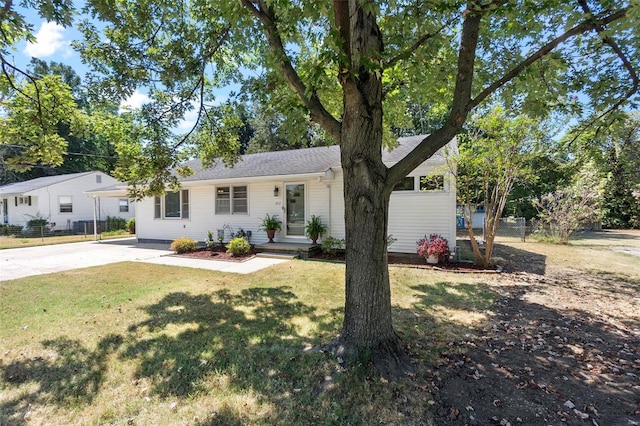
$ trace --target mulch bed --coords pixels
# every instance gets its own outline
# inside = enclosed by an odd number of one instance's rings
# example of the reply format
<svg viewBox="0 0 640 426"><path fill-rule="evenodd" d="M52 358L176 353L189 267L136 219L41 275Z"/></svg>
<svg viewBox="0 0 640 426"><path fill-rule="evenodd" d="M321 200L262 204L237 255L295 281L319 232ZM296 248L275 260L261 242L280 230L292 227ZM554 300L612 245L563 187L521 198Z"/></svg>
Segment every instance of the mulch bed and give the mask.
<svg viewBox="0 0 640 426"><path fill-rule="evenodd" d="M424 258L413 254L402 254L394 253L388 255L388 262L390 266L411 267L425 269L439 270L453 272L498 272L502 269L496 267L487 269L468 262L452 262L440 263L436 265L428 264ZM339 262L345 262L345 252L339 252L335 254L331 254L319 252L311 254L309 258L313 260L319 260Z"/></svg>
<svg viewBox="0 0 640 426"><path fill-rule="evenodd" d="M206 248L202 248L195 252L173 255L176 256L206 260L226 261L237 262L241 262L254 258L256 253L254 248L252 247L249 254L242 256L233 256L229 253L226 252L226 248L222 245L215 245L212 249Z"/></svg>

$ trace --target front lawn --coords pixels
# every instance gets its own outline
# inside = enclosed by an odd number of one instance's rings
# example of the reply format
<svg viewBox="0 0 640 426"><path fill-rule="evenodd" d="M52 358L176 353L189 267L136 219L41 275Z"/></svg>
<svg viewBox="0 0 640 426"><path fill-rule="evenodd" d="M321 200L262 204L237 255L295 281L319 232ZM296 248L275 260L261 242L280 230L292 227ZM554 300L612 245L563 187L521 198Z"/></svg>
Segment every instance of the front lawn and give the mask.
<svg viewBox="0 0 640 426"><path fill-rule="evenodd" d="M640 361L640 257L633 254L640 244L638 232L589 233L571 245L557 246L534 242L498 244L496 254L505 267L504 274L458 274L398 267L390 268L395 326L415 364L416 374L387 383L364 360L346 372L331 355L318 350L338 333L342 320L344 265L294 260L247 276L140 263L123 263L0 283L0 425L47 424L184 424L207 425L262 424L418 425L511 424L582 424L585 418L601 424L631 424L640 420L637 402Z"/></svg>
<svg viewBox="0 0 640 426"><path fill-rule="evenodd" d="M420 423L428 420L432 398L427 378L423 375L389 384L374 374L366 365L345 373L331 356L317 349L338 333L342 318L344 266L326 263L294 261L247 276L135 263L126 263L0 283L0 416L4 424L43 423L66 424L300 424L327 424ZM495 296L482 283L485 277L437 274L423 270L392 268L396 326L416 361L428 366L445 344L472 324L486 320L485 310Z"/></svg>
<svg viewBox="0 0 640 426"><path fill-rule="evenodd" d="M94 237L91 233L91 235L67 235L43 237L44 238L36 237L31 238L16 236L0 236L0 249L6 249L28 247L59 244L89 241L93 241ZM98 238L101 240L123 238L134 237L134 234L106 235L99 234Z"/></svg>

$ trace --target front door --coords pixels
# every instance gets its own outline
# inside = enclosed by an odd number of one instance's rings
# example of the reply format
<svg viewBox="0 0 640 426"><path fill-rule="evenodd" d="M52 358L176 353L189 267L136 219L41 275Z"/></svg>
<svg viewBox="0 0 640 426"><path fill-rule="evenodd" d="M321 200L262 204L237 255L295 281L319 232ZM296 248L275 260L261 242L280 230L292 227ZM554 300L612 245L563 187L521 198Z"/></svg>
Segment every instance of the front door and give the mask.
<svg viewBox="0 0 640 426"><path fill-rule="evenodd" d="M286 236L304 236L305 220L305 183L292 183L290 184L286 184L286 216L285 218Z"/></svg>

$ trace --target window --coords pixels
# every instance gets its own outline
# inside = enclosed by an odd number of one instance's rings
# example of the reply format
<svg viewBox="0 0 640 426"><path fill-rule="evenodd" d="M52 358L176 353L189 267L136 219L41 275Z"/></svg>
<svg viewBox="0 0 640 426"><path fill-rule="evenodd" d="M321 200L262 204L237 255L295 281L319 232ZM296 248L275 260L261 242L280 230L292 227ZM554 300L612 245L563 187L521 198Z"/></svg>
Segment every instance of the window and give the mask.
<svg viewBox="0 0 640 426"><path fill-rule="evenodd" d="M243 186L234 186L216 187L216 199L215 210L216 214L248 214L248 196L247 185Z"/></svg>
<svg viewBox="0 0 640 426"><path fill-rule="evenodd" d="M420 176L420 191L440 191L444 190L444 175L431 175L427 176Z"/></svg>
<svg viewBox="0 0 640 426"><path fill-rule="evenodd" d="M181 213L180 210L180 192L167 192L164 196L164 218L180 218Z"/></svg>
<svg viewBox="0 0 640 426"><path fill-rule="evenodd" d="M410 176L407 176L394 187L393 191L413 191L414 189L414 177Z"/></svg>
<svg viewBox="0 0 640 426"><path fill-rule="evenodd" d="M70 196L60 196L59 199L60 213L72 213L73 209L72 204L72 197Z"/></svg>
<svg viewBox="0 0 640 426"><path fill-rule="evenodd" d="M178 192L167 192L163 197L157 196L154 197L154 218L159 219L163 218L168 219L189 219L189 190L182 190Z"/></svg>
<svg viewBox="0 0 640 426"><path fill-rule="evenodd" d="M162 217L161 210L161 197L159 196L155 196L154 199L154 217L155 219L159 219Z"/></svg>
<svg viewBox="0 0 640 426"><path fill-rule="evenodd" d="M18 205L29 204L27 205L31 206L31 196L26 196L22 197L16 197L16 206Z"/></svg>
<svg viewBox="0 0 640 426"><path fill-rule="evenodd" d="M127 199L119 199L119 212L129 212L129 200Z"/></svg>
<svg viewBox="0 0 640 426"><path fill-rule="evenodd" d="M232 189L233 196L232 211L233 215L234 214L248 213L248 205L247 190L247 186L237 186Z"/></svg>

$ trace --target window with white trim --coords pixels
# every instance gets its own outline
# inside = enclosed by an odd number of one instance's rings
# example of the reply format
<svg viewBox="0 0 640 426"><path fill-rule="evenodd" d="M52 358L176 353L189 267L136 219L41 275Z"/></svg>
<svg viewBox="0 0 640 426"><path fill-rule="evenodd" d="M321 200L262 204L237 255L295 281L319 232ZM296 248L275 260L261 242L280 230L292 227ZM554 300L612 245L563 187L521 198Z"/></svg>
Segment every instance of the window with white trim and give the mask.
<svg viewBox="0 0 640 426"><path fill-rule="evenodd" d="M241 186L221 186L216 188L215 213L218 214L248 214L248 189L246 185Z"/></svg>
<svg viewBox="0 0 640 426"><path fill-rule="evenodd" d="M401 181L397 184L394 187L393 191L413 191L415 190L414 181L414 177L412 176L407 176Z"/></svg>
<svg viewBox="0 0 640 426"><path fill-rule="evenodd" d="M72 197L70 196L59 196L59 212L62 213L72 213L73 211Z"/></svg>
<svg viewBox="0 0 640 426"><path fill-rule="evenodd" d="M154 219L189 219L189 191L187 190L166 192L164 196L154 196Z"/></svg>
<svg viewBox="0 0 640 426"><path fill-rule="evenodd" d="M129 212L129 200L127 199L119 199L119 212Z"/></svg>

